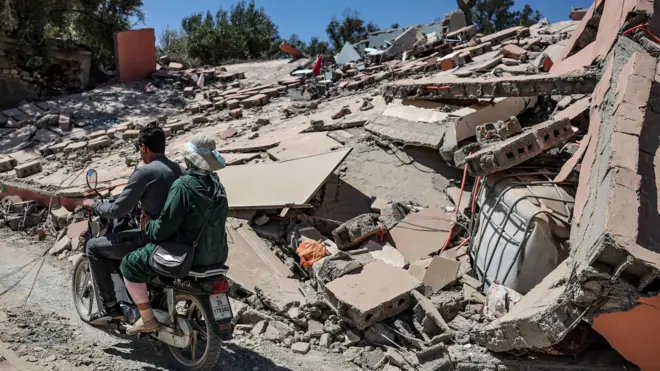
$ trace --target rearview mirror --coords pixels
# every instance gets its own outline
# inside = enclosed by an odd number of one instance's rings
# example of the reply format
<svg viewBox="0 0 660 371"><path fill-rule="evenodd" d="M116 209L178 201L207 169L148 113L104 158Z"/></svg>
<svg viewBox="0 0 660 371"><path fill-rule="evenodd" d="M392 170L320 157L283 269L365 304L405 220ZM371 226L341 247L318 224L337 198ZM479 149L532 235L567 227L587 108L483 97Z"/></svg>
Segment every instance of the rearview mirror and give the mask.
<svg viewBox="0 0 660 371"><path fill-rule="evenodd" d="M86 182L89 189L95 190L97 186L98 178L97 171L93 169L89 169L87 172L86 177Z"/></svg>

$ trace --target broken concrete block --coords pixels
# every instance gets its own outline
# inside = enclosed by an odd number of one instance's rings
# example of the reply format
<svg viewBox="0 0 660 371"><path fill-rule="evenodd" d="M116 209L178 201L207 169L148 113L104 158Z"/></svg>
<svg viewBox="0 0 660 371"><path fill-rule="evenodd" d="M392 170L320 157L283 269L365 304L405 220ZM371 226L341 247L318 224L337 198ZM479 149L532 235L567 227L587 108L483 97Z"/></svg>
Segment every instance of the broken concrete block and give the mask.
<svg viewBox="0 0 660 371"><path fill-rule="evenodd" d="M126 139L133 139L138 138L139 134L139 130L127 130L123 132L123 138Z"/></svg>
<svg viewBox="0 0 660 371"><path fill-rule="evenodd" d="M510 119L493 122L477 126L476 133L477 141L481 143L506 139L514 135L522 132L522 126L514 115Z"/></svg>
<svg viewBox="0 0 660 371"><path fill-rule="evenodd" d="M73 218L73 213L63 207L58 207L60 208L55 208L51 209L51 214L53 221L57 228L62 228L66 227Z"/></svg>
<svg viewBox="0 0 660 371"><path fill-rule="evenodd" d="M409 145L426 147L434 149L438 149L442 143L444 136L444 126L439 123L431 123L419 121L413 121L400 118L382 115L375 115L368 120L364 127L367 131L389 140L399 143L404 143Z"/></svg>
<svg viewBox="0 0 660 371"><path fill-rule="evenodd" d="M71 130L71 119L69 115L61 114L59 115L58 124L60 129L64 131L68 131Z"/></svg>
<svg viewBox="0 0 660 371"><path fill-rule="evenodd" d="M281 277L276 278L258 283L255 289L257 296L264 304L268 308L278 313L283 313L293 306L297 306L306 303L305 297L302 293L299 281Z"/></svg>
<svg viewBox="0 0 660 371"><path fill-rule="evenodd" d="M257 106L262 106L266 104L268 104L269 100L268 96L264 94L258 94L246 99L245 99L240 102L243 108L249 108Z"/></svg>
<svg viewBox="0 0 660 371"><path fill-rule="evenodd" d="M532 129L494 145L485 148L467 157L466 162L471 175L476 176L481 176L490 174L494 172L510 168L538 155L539 154L555 145L560 144L574 136L575 134L568 118L557 121L549 121L533 126Z"/></svg>
<svg viewBox="0 0 660 371"><path fill-rule="evenodd" d="M207 123L209 122L208 118L205 116L196 116L192 118L191 121L193 125L197 125Z"/></svg>
<svg viewBox="0 0 660 371"><path fill-rule="evenodd" d="M179 131L183 131L185 127L185 124L182 122L175 122L177 123L172 123L165 125L165 127L163 128L171 130L171 132L175 133Z"/></svg>
<svg viewBox="0 0 660 371"><path fill-rule="evenodd" d="M375 261L363 267L360 272L346 275L328 283L325 288L326 295L330 303L336 308L340 308L343 317L353 323L358 329L363 330L372 325L392 316L399 314L413 305L413 300L409 291L418 290L422 287L422 283L403 270L398 269L380 261Z"/></svg>
<svg viewBox="0 0 660 371"><path fill-rule="evenodd" d="M262 336L266 340L268 340L277 343L281 342L289 336L293 335L294 331L291 327L285 323L277 320L274 320L269 322L267 327L265 331Z"/></svg>
<svg viewBox="0 0 660 371"><path fill-rule="evenodd" d="M460 262L440 256L436 256L431 261L427 268L422 281L428 294L436 293L458 280L458 275L460 266Z"/></svg>
<svg viewBox="0 0 660 371"><path fill-rule="evenodd" d="M186 96L188 97L193 95L194 93L194 87L185 87L183 91L184 96Z"/></svg>
<svg viewBox="0 0 660 371"><path fill-rule="evenodd" d="M333 238L337 246L341 250L347 250L356 246L372 236L380 233L384 233L383 227L379 222L379 216L376 214L363 214L346 222L339 227L332 231Z"/></svg>
<svg viewBox="0 0 660 371"><path fill-rule="evenodd" d="M298 342L291 345L291 350L295 353L302 354L306 354L310 351L310 347L309 343L302 342Z"/></svg>
<svg viewBox="0 0 660 371"><path fill-rule="evenodd" d="M67 236L65 236L58 241L57 241L53 247L49 250L49 254L52 255L57 255L61 253L63 251L72 249L71 248L71 239Z"/></svg>
<svg viewBox="0 0 660 371"><path fill-rule="evenodd" d="M85 219L85 221L82 221L70 224L67 228L67 236L72 239L75 237L80 237L84 235L88 229L88 223Z"/></svg>
<svg viewBox="0 0 660 371"><path fill-rule="evenodd" d="M407 262L415 262L439 251L446 240L452 225L453 216L444 212L441 208L428 208L419 212L409 214L392 229L389 233L396 249L405 257Z"/></svg>
<svg viewBox="0 0 660 371"><path fill-rule="evenodd" d="M64 153L70 153L79 151L86 148L87 146L87 142L85 141L81 141L83 142L72 142L67 145L63 150Z"/></svg>
<svg viewBox="0 0 660 371"><path fill-rule="evenodd" d="M525 60L526 62L527 54L527 50L524 49L516 45L508 44L510 45L505 45L502 49L502 53L505 58L510 58L524 62Z"/></svg>
<svg viewBox="0 0 660 371"><path fill-rule="evenodd" d="M527 76L499 77L487 80L481 79L460 78L452 76L436 78L429 80L405 80L386 85L383 89L383 94L387 101L394 98L407 99L467 99L505 97L522 97L552 95L590 94L594 89L599 79L599 74L592 71L563 75L548 74Z"/></svg>
<svg viewBox="0 0 660 371"><path fill-rule="evenodd" d="M234 119L237 119L242 118L243 114L242 113L242 109L238 108L237 108L229 111L229 115Z"/></svg>
<svg viewBox="0 0 660 371"><path fill-rule="evenodd" d="M406 266L406 260L404 256L396 249L388 243L386 243L383 245L373 241L368 241L364 246L369 252L374 259L380 260L391 266L402 269Z"/></svg>
<svg viewBox="0 0 660 371"><path fill-rule="evenodd" d="M18 162L14 159L8 156L2 156L0 159L0 172L4 172L9 171L14 169Z"/></svg>
<svg viewBox="0 0 660 371"><path fill-rule="evenodd" d="M92 150L92 151L101 149L109 146L112 144L112 140L110 138L106 137L101 137L96 139L95 139L88 142L87 145L88 150Z"/></svg>
<svg viewBox="0 0 660 371"><path fill-rule="evenodd" d="M14 168L17 178L22 178L27 177L42 171L42 166L40 160L35 160L24 164L19 165Z"/></svg>
<svg viewBox="0 0 660 371"><path fill-rule="evenodd" d="M269 322L266 320L262 320L256 324L250 332L253 336L259 336L265 332L267 327L268 327Z"/></svg>

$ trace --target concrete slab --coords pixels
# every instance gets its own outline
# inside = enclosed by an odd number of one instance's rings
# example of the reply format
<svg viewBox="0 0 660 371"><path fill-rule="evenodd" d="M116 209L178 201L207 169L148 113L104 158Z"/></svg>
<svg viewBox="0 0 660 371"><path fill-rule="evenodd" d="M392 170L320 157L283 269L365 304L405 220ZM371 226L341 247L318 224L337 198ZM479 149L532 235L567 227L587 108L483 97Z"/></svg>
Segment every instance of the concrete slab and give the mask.
<svg viewBox="0 0 660 371"><path fill-rule="evenodd" d="M268 281L273 281L280 278L287 278L292 276L291 272L272 252L248 225L246 221L232 218L228 218L227 222L227 226L229 253L227 264L230 268L227 277L239 285L248 292L255 293L255 287L259 282Z"/></svg>
<svg viewBox="0 0 660 371"><path fill-rule="evenodd" d="M411 105L391 104L383 111L382 115L386 116L399 118L411 121L434 123L443 121L448 118L448 114L440 111L418 107Z"/></svg>
<svg viewBox="0 0 660 371"><path fill-rule="evenodd" d="M264 304L268 308L279 314L284 313L294 306L301 306L306 304L306 299L302 292L301 284L298 280L280 277L273 278L275 279L268 278L261 281L257 284L255 288L257 296Z"/></svg>
<svg viewBox="0 0 660 371"><path fill-rule="evenodd" d="M330 175L349 153L351 149L349 148L298 159L273 163L264 163L233 166L222 169L218 173L227 191L230 209L280 208L289 207L293 208L308 207L307 203ZM300 183L299 178L300 174L305 174L306 181Z"/></svg>
<svg viewBox="0 0 660 371"><path fill-rule="evenodd" d="M456 118L456 141L462 141L476 135L476 127L485 123L493 122L501 120L506 120L513 116L517 116L528 108L534 106L538 100L537 97L510 97L506 98L496 98L490 103L480 103L454 111L449 114L449 118Z"/></svg>
<svg viewBox="0 0 660 371"><path fill-rule="evenodd" d="M421 289L422 283L405 271L391 266L381 261L377 260L366 265L357 273L345 275L327 284L325 288L326 297L335 308L342 308L342 315L359 329L363 330L372 325L392 316L396 315L412 307L415 301L409 292Z"/></svg>
<svg viewBox="0 0 660 371"><path fill-rule="evenodd" d="M410 145L438 149L440 146L444 137L446 124L442 123L434 123L413 121L395 117L380 115L376 115L369 120L365 125L365 129L372 133L389 140Z"/></svg>
<svg viewBox="0 0 660 371"><path fill-rule="evenodd" d="M324 133L306 133L287 137L281 141L277 147L267 150L268 155L275 160L281 161L291 160L316 155L329 152L340 146L336 141L330 138Z"/></svg>
<svg viewBox="0 0 660 371"><path fill-rule="evenodd" d="M416 213L409 214L392 229L389 233L394 245L409 263L420 260L432 254L440 251L445 242L451 228L453 217L439 208L428 208Z"/></svg>

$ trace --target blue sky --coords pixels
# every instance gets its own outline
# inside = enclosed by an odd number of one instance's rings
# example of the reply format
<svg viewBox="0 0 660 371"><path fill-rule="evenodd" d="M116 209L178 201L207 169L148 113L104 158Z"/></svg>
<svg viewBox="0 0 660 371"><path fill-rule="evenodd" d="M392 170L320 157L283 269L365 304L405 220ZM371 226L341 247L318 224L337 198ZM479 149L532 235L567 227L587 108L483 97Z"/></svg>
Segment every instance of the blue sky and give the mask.
<svg viewBox="0 0 660 371"><path fill-rule="evenodd" d="M398 23L402 26L429 22L457 8L455 0L286 0L255 0L256 6L263 7L277 26L282 37L288 38L293 32L306 42L315 35L326 41L325 28L333 15L340 17L344 10L349 7L359 11L364 21L372 21L382 28L387 28L393 23ZM138 25L137 28L154 27L157 38L167 26L178 29L182 18L196 12L211 10L213 14L219 8L229 9L237 0L143 0L146 18L145 25ZM532 0L524 1L516 0L516 9L528 3L553 22L567 19L572 6L588 8L592 0Z"/></svg>

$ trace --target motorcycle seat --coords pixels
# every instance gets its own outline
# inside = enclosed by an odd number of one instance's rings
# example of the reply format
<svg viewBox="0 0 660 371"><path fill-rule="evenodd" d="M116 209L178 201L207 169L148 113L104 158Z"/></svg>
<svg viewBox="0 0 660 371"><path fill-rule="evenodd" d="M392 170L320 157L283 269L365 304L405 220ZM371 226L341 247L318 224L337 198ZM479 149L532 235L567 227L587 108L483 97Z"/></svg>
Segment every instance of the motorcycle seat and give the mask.
<svg viewBox="0 0 660 371"><path fill-rule="evenodd" d="M210 277L212 276L223 275L227 273L230 268L224 264L215 264L213 265L192 267L188 274L190 277L201 278Z"/></svg>

